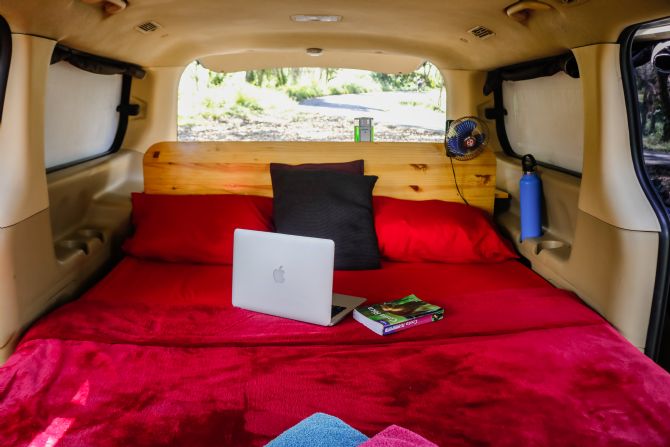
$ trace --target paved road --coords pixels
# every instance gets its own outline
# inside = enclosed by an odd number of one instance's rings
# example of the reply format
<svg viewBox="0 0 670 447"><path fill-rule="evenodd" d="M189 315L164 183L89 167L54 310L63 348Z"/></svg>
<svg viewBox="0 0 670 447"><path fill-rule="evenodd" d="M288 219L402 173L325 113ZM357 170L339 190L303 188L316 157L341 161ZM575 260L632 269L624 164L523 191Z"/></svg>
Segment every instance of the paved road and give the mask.
<svg viewBox="0 0 670 447"><path fill-rule="evenodd" d="M352 120L357 117L372 117L375 123L383 123L389 126L402 126L419 128L443 132L445 127L445 114L422 106L412 106L417 102L427 102L434 103L435 94L428 92L380 92L376 93L352 94L320 97L302 101L298 107L300 112L313 113L318 113L331 116L337 116Z"/></svg>

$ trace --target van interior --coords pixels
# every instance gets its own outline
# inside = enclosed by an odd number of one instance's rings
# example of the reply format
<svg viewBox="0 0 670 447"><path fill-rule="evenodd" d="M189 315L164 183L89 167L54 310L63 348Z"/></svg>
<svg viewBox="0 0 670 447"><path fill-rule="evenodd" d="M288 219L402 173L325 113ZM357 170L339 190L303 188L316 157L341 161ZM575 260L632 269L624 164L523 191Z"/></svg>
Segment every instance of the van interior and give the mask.
<svg viewBox="0 0 670 447"><path fill-rule="evenodd" d="M661 446L670 444L670 143L670 6L665 0L509 0L400 2L217 0L3 0L0 4L0 366L0 444L10 446L124 445L620 445ZM349 316L330 328L234 307L234 232L237 228L335 240L332 292L367 298L369 308L413 295L443 309L438 318L403 317L407 329L381 337ZM315 90L306 102L282 80L270 85L259 76L300 76L310 72L331 74L365 71L395 87L368 86L365 106L345 102L361 92L353 87ZM222 88L234 81L256 92L252 102L240 92L229 101L237 110L203 118L208 126L226 126L230 135L198 133L182 121L182 109L202 88ZM327 104L346 118L325 120L329 136L295 137L320 127L305 114L281 122L283 110L265 124L270 136L263 139L251 117L279 90L293 108ZM410 112L388 125L374 127L385 106L377 102L389 89L398 92ZM438 120L419 139L428 112L406 95L432 88L441 104L430 111ZM291 283L290 251L266 253ZM279 282L272 272L258 271L258 281ZM371 129L355 119L375 116Z"/></svg>

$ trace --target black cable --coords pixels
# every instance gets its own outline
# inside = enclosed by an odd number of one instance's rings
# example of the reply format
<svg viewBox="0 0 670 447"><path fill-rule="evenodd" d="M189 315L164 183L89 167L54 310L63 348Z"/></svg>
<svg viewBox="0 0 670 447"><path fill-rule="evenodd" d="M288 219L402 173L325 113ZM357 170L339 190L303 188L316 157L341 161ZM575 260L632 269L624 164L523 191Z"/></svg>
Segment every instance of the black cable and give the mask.
<svg viewBox="0 0 670 447"><path fill-rule="evenodd" d="M447 153L447 157L448 156L451 163L451 167L455 185L456 187L457 192L460 197L466 205L469 205L468 201L466 200L459 187L456 176L453 161L453 157L451 156Z"/></svg>
<svg viewBox="0 0 670 447"><path fill-rule="evenodd" d="M453 158L449 151L448 142L447 138L448 130L453 120L447 120L446 130L445 133L444 141L445 155L449 158L451 165L452 172L457 193L466 205L470 205L460 190L457 180L453 163Z"/></svg>

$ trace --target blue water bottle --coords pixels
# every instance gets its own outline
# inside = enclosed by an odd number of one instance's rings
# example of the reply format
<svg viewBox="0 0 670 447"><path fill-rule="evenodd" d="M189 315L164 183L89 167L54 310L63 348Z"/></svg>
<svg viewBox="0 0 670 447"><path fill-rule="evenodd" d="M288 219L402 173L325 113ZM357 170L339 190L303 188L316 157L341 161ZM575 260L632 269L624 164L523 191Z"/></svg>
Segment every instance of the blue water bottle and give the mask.
<svg viewBox="0 0 670 447"><path fill-rule="evenodd" d="M520 203L521 225L521 241L530 238L540 237L542 233L541 212L541 181L536 172L537 163L533 156L529 154L522 157L522 164L523 174L520 180Z"/></svg>

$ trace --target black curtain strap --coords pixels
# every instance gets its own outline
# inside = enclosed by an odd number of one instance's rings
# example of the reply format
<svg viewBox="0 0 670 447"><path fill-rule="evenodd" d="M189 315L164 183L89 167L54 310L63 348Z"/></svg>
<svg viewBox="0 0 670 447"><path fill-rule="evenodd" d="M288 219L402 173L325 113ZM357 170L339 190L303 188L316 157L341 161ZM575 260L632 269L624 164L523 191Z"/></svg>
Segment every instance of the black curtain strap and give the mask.
<svg viewBox="0 0 670 447"><path fill-rule="evenodd" d="M484 95L488 95L501 86L503 81L516 81L527 80L545 76L551 76L562 71L573 78L579 78L579 71L577 61L572 53L567 53L562 55L523 63L501 68L488 72L486 81L484 87Z"/></svg>
<svg viewBox="0 0 670 447"><path fill-rule="evenodd" d="M140 66L113 60L72 49L61 45L56 45L51 58L51 65L61 61L65 61L78 68L95 74L108 75L114 75L118 74L131 76L138 79L143 79L146 73Z"/></svg>
<svg viewBox="0 0 670 447"><path fill-rule="evenodd" d="M135 116L139 115L140 111L140 107L139 104L135 104L129 103L127 104L121 104L117 106L116 111L122 114L124 114L128 116Z"/></svg>

